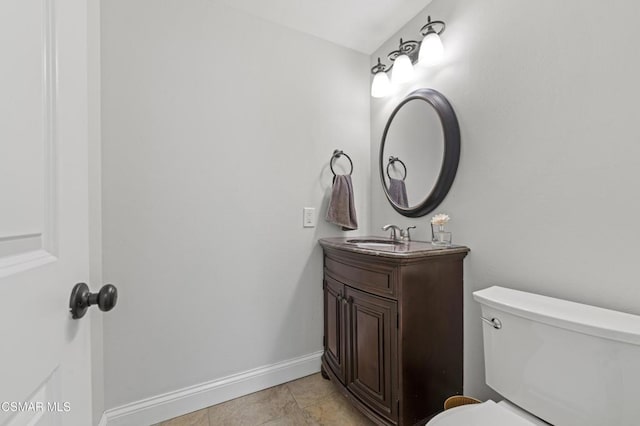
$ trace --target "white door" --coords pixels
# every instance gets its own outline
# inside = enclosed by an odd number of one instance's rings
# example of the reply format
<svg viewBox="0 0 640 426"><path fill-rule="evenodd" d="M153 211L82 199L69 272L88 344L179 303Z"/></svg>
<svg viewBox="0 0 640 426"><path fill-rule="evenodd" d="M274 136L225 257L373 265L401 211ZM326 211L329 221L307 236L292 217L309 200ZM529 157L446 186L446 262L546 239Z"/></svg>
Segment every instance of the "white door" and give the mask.
<svg viewBox="0 0 640 426"><path fill-rule="evenodd" d="M85 0L0 0L0 425L71 425L86 426L91 424L91 366L88 315L80 320L72 320L69 313L69 296L74 283L88 280L87 61L87 12Z"/></svg>

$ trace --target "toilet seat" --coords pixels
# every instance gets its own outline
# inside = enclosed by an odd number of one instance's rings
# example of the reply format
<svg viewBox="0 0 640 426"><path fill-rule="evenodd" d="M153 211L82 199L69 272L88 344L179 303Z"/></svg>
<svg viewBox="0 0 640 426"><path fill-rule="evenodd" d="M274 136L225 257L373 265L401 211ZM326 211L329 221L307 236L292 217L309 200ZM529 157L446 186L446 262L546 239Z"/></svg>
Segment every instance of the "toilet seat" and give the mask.
<svg viewBox="0 0 640 426"><path fill-rule="evenodd" d="M497 403L491 400L478 404L464 405L447 410L441 413L428 422L426 426L534 426L545 425L547 424L516 407L504 401Z"/></svg>

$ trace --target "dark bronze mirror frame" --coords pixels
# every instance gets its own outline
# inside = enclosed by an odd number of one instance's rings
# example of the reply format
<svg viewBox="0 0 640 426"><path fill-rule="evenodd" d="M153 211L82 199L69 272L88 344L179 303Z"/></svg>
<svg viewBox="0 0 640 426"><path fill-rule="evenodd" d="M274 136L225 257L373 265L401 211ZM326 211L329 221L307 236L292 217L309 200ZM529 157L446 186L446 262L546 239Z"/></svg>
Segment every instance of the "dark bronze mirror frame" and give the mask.
<svg viewBox="0 0 640 426"><path fill-rule="evenodd" d="M380 149L379 161L380 177L384 193L394 209L401 214L408 217L421 217L434 210L445 198L453 183L457 171L460 154L460 132L457 117L449 101L439 91L424 88L415 90L404 98L391 114L386 124L382 138ZM444 138L444 149L442 165L436 182L428 196L421 202L413 207L405 208L398 205L392 201L384 177L384 149L388 131L395 116L402 107L411 100L423 100L430 104L436 111L441 121ZM425 182L426 186L430 182Z"/></svg>

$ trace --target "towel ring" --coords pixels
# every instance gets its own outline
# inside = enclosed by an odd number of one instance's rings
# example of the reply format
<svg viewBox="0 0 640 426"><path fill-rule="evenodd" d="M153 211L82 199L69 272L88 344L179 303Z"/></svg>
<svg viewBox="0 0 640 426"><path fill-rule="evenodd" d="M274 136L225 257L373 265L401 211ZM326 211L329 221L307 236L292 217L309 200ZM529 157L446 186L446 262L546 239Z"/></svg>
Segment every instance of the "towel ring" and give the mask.
<svg viewBox="0 0 640 426"><path fill-rule="evenodd" d="M386 168L386 172L389 179L391 179L391 177L389 173L389 168L393 163L398 162L401 164L404 169L404 175L402 179L404 181L405 181L407 174L407 169L405 163L397 157L391 156L389 158L388 164Z"/></svg>
<svg viewBox="0 0 640 426"><path fill-rule="evenodd" d="M345 153L341 150L334 150L333 154L330 160L330 167L331 171L333 174L335 179L336 174L333 168L333 161L343 155L348 159L350 164L351 168L349 175L352 175L353 169L353 163L350 157Z"/></svg>

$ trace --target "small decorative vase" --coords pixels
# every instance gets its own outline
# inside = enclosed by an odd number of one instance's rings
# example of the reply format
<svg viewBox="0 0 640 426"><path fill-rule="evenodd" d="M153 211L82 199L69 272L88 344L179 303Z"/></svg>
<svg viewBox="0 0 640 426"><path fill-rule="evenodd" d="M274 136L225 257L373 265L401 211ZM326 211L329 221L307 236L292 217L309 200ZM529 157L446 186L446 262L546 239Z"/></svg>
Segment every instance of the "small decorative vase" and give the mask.
<svg viewBox="0 0 640 426"><path fill-rule="evenodd" d="M451 246L452 238L452 233L445 231L445 225L435 225L431 224L432 232L432 245L438 247L447 247Z"/></svg>

